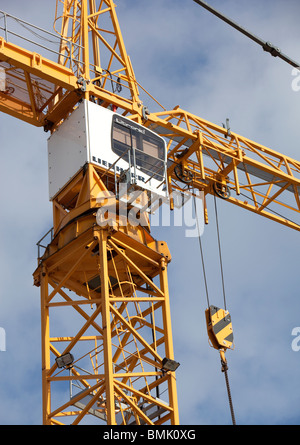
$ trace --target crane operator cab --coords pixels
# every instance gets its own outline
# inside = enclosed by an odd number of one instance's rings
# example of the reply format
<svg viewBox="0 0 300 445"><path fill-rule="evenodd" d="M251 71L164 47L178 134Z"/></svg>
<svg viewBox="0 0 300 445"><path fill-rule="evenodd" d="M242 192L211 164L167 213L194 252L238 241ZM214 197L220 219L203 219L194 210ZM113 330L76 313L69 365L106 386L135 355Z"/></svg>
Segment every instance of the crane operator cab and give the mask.
<svg viewBox="0 0 300 445"><path fill-rule="evenodd" d="M165 140L154 132L135 122L119 114L90 101L83 100L79 105L48 139L49 177L49 196L51 201L69 181L83 168L86 163L91 163L99 167L113 179L114 184L111 188L119 200L128 199L128 194L135 192L135 196L139 192L147 196L143 201L144 210L150 211L157 207L163 200L168 200L167 180L167 153Z"/></svg>
<svg viewBox="0 0 300 445"><path fill-rule="evenodd" d="M148 198L147 203L152 205L152 211L154 202L159 198L167 198L166 179L166 144L163 138L148 129L115 113L112 118L112 150L113 156L123 161L123 170L119 178L119 182L125 184L131 190L147 191ZM122 195L121 188L118 193ZM118 164L115 168L118 169Z"/></svg>

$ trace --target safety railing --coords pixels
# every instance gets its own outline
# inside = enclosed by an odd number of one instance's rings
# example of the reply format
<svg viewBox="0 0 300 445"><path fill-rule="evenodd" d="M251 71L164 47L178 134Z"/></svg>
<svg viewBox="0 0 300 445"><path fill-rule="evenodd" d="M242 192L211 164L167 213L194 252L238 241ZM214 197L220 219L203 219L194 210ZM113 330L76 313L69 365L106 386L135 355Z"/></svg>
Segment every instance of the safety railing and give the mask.
<svg viewBox="0 0 300 445"><path fill-rule="evenodd" d="M40 263L42 256L43 256L48 245L52 242L54 233L54 229L53 227L36 243L38 250L38 260Z"/></svg>
<svg viewBox="0 0 300 445"><path fill-rule="evenodd" d="M55 61L59 60L61 64L66 65L73 69L74 65L78 66L81 62L74 57L74 46L77 49L82 48L82 46L67 39L59 35L32 24L5 12L0 9L0 36L4 38L8 42L16 44L22 44L23 48L26 44L28 50L37 52L43 56ZM64 51L59 50L64 47Z"/></svg>

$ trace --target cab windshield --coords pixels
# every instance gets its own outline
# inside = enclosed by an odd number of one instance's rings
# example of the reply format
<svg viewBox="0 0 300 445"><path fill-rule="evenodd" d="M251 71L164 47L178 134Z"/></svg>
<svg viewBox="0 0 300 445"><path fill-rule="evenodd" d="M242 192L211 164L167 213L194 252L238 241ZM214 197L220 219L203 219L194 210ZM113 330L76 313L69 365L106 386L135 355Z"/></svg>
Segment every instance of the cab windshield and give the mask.
<svg viewBox="0 0 300 445"><path fill-rule="evenodd" d="M157 135L154 134L145 128L139 126L133 122L126 120L119 116L115 115L113 117L112 136L112 148L114 152L123 159L127 161L129 165L134 166L151 178L154 178L160 181L163 181L165 176L165 144L163 139Z"/></svg>

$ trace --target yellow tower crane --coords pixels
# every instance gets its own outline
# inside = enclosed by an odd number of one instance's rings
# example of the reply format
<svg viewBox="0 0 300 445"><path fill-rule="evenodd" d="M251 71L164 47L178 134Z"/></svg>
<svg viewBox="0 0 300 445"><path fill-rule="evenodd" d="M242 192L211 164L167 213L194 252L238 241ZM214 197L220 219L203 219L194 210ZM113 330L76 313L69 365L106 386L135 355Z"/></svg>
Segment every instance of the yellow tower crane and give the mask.
<svg viewBox="0 0 300 445"><path fill-rule="evenodd" d="M78 424L87 415L92 415L101 422L111 425L145 425L179 424L175 370L179 365L174 356L167 270L172 257L165 242L154 239L151 233L148 214L163 202L168 202L172 210L176 204L174 196L185 196L187 184L190 196L213 195L296 230L300 230L300 225L289 218L285 212L299 214L300 162L201 118L180 108L150 112L140 99L141 86L136 79L121 33L113 0L57 0L54 26L60 41L57 62L10 42L8 28L5 37L0 37L0 110L49 132L48 148L49 164L49 196L53 206L53 228L48 234L50 241L41 240L38 265L33 275L41 294L43 419L44 424ZM204 199L205 223L209 219Z"/></svg>

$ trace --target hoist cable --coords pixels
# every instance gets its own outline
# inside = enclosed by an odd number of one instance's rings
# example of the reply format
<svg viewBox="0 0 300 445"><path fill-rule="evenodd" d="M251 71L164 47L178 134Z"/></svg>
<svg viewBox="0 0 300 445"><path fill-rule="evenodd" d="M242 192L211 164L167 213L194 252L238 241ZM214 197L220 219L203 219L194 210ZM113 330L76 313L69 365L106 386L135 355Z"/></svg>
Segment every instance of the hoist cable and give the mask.
<svg viewBox="0 0 300 445"><path fill-rule="evenodd" d="M217 235L218 241L219 255L220 265L222 284L224 303L224 308L226 311L226 300L225 285L224 280L223 265L221 248L220 235L218 216L217 205L216 200L216 196L214 195L215 216L216 218ZM226 363L222 361L222 372L224 372L227 391L230 410L231 414L232 422L233 425L236 425L235 415L232 400L231 393L228 376L228 372L227 374L228 368L227 363Z"/></svg>
<svg viewBox="0 0 300 445"><path fill-rule="evenodd" d="M200 232L198 216L197 211L196 200L194 190L193 191L193 198L195 213L197 227L199 244L201 257L202 267L204 279L205 288L206 292L206 296L208 308L210 306L209 299L208 287L207 283L205 267L203 251L202 247L201 236Z"/></svg>
<svg viewBox="0 0 300 445"><path fill-rule="evenodd" d="M207 304L210 308L208 288L207 282L205 266L201 238L199 223L197 211L196 200L196 196L193 188L193 198L195 215L197 227L199 244L202 266L206 294ZM216 197L214 195L214 200L216 219L217 233L218 237L219 257L220 261L222 282L225 311L226 309L226 299L224 279L223 269L222 262L222 256L221 249L220 236L217 207L216 201ZM224 372L227 391L229 404L231 415L233 425L236 425L235 415L232 400L227 370L228 368L226 361L221 360L222 366L222 372Z"/></svg>
<svg viewBox="0 0 300 445"><path fill-rule="evenodd" d="M226 311L226 298L225 289L224 276L223 271L221 245L220 240L219 225L218 220L218 216L216 200L216 196L214 194L214 202L216 219L217 235L218 240L219 256L220 266L222 285L223 294L224 304L224 308Z"/></svg>

